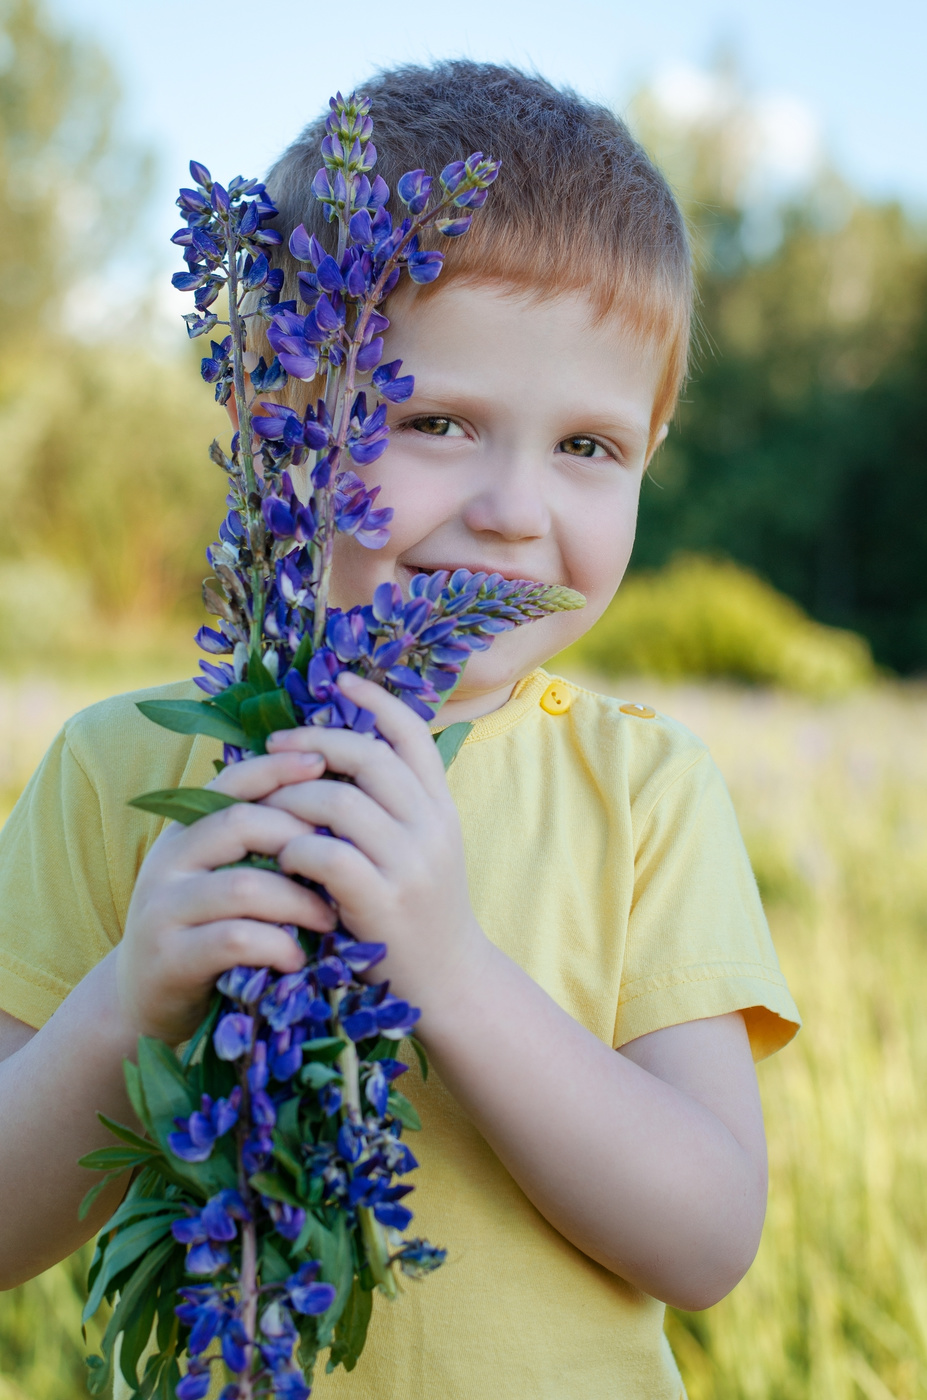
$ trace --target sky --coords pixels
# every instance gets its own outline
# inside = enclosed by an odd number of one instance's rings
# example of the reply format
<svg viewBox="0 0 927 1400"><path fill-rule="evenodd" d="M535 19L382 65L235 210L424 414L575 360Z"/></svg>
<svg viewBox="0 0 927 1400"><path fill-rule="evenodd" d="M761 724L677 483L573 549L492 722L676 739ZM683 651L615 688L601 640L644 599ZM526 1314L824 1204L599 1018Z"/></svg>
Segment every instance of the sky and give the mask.
<svg viewBox="0 0 927 1400"><path fill-rule="evenodd" d="M871 196L902 199L920 212L927 210L927 110L922 58L927 49L927 5L921 0L654 0L465 0L430 5L324 5L318 0L276 0L266 7L242 0L45 0L58 26L98 42L113 60L124 90L124 131L153 149L159 163L149 231L173 264L166 240L178 223L173 200L192 156L209 166L218 179L261 174L337 87L347 92L378 66L458 56L514 63L621 110L641 84L655 84L667 104L695 111L705 98L705 75L719 51L735 52L759 109L774 172L789 182L826 152L850 181Z"/></svg>

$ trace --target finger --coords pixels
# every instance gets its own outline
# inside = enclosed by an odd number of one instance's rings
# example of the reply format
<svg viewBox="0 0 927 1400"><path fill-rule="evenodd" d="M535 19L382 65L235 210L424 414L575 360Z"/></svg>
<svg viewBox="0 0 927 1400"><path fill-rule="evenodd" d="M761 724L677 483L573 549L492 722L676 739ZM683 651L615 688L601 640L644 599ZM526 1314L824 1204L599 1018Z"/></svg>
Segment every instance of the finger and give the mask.
<svg viewBox="0 0 927 1400"><path fill-rule="evenodd" d="M336 835L350 841L379 868L387 868L396 849L400 828L390 814L358 787L346 783L320 780L310 783L290 785L271 794L264 805L288 811L302 821L316 827L327 827Z"/></svg>
<svg viewBox="0 0 927 1400"><path fill-rule="evenodd" d="M378 730L397 753L418 777L428 792L436 796L446 790L443 765L427 724L399 699L392 695L381 686L357 676L353 672L343 671L338 678L338 685L354 703L374 713Z"/></svg>
<svg viewBox="0 0 927 1400"><path fill-rule="evenodd" d="M211 984L221 973L239 965L260 967L269 966L282 973L298 972L305 964L305 955L296 940L284 930L269 923L236 918L217 921L182 932L184 979Z"/></svg>
<svg viewBox="0 0 927 1400"><path fill-rule="evenodd" d="M166 832L162 855L169 854L172 865L180 871L212 870L219 866L237 863L250 853L274 856L296 835L304 831L305 827L293 814L249 802L241 802L211 814L188 827L176 827Z"/></svg>
<svg viewBox="0 0 927 1400"><path fill-rule="evenodd" d="M184 925L201 925L224 919L254 919L276 924L292 924L320 932L330 932L336 925L335 913L319 895L297 884L285 875L248 867L218 871L170 882L162 892L163 910L171 920Z"/></svg>
<svg viewBox="0 0 927 1400"><path fill-rule="evenodd" d="M324 763L315 752L285 752L250 758L228 766L208 785L212 789L245 801L257 802L277 788L292 782L301 782L324 771Z"/></svg>
<svg viewBox="0 0 927 1400"><path fill-rule="evenodd" d="M361 851L341 839L313 833L296 837L280 853L278 858L282 869L291 874L297 874L324 886L341 907L349 906L359 897L368 900L375 891L371 891L371 881L382 887L377 870Z"/></svg>
<svg viewBox="0 0 927 1400"><path fill-rule="evenodd" d="M352 777L359 788L376 802L397 821L412 824L421 810L424 794L422 782L388 743L344 729L324 729L320 727L303 727L272 734L267 742L276 750L298 750L310 747L321 754L328 770Z"/></svg>

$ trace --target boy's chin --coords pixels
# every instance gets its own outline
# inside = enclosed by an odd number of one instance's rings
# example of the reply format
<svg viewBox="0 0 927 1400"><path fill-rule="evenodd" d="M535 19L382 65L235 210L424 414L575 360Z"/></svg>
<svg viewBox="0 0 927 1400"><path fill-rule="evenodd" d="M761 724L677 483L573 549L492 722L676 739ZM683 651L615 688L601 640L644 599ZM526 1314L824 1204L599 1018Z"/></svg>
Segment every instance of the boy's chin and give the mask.
<svg viewBox="0 0 927 1400"><path fill-rule="evenodd" d="M543 664L548 657L548 649L537 644L541 638L534 639L535 645L527 645L528 638L523 634L534 624L528 624L526 628L498 636L487 651L472 654L464 670L463 676L455 693L455 698L461 698L489 694L506 689L511 690L526 676Z"/></svg>

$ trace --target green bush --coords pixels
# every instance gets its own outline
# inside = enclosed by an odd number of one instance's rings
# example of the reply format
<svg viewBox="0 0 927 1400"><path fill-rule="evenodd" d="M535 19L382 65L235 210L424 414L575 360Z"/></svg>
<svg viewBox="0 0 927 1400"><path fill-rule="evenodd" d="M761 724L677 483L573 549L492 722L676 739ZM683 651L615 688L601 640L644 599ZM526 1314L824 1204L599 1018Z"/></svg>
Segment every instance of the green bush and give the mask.
<svg viewBox="0 0 927 1400"><path fill-rule="evenodd" d="M838 695L874 678L875 671L867 642L855 634L815 623L795 604L751 572L731 562L694 555L680 555L662 571L637 573L628 578L607 611L590 632L557 659L558 667L579 667L605 675L647 674L670 680L692 677L723 677L754 683L769 684L813 696Z"/></svg>

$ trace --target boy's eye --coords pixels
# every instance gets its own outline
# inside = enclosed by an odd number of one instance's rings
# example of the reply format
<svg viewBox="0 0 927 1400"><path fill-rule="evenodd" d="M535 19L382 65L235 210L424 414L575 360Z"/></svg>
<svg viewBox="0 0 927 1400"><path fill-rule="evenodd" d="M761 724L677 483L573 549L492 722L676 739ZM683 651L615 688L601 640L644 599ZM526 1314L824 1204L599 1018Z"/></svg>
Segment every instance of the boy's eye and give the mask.
<svg viewBox="0 0 927 1400"><path fill-rule="evenodd" d="M589 458L599 455L607 455L601 444L596 440L584 435L576 435L563 439L558 445L557 450L566 454Z"/></svg>
<svg viewBox="0 0 927 1400"><path fill-rule="evenodd" d="M406 425L416 431L435 436L461 435L462 430L458 424L448 417L437 415L429 415L415 418Z"/></svg>

